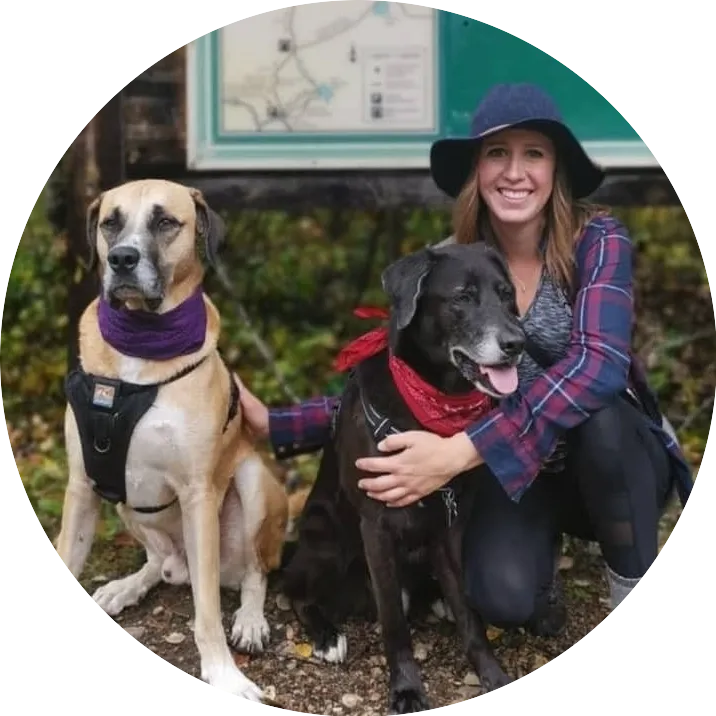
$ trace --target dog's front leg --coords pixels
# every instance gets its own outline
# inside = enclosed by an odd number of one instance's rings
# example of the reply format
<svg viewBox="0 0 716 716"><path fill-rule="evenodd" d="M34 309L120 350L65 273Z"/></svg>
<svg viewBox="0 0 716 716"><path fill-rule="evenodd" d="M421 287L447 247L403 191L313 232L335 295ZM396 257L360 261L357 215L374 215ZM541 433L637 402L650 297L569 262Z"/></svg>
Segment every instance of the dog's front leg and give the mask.
<svg viewBox="0 0 716 716"><path fill-rule="evenodd" d="M418 666L414 658L407 620L404 614L394 540L391 534L378 523L361 518L361 533L375 597L386 657L390 673L389 713L411 713L430 709L423 686Z"/></svg>
<svg viewBox="0 0 716 716"><path fill-rule="evenodd" d="M200 655L202 679L216 687L252 701L260 701L262 696L260 689L242 673L233 660L223 628L220 598L220 531L219 520L220 498L217 490L211 485L204 485L180 494L180 502L183 515L183 529L195 610L195 641Z"/></svg>
<svg viewBox="0 0 716 716"><path fill-rule="evenodd" d="M233 484L229 489L235 489L239 496L240 506L237 510L240 514L240 525L234 525L234 529L243 529L245 535L241 543L244 554L244 571L240 586L241 596L241 605L234 614L231 632L231 643L238 650L250 653L262 653L268 644L270 636L270 629L264 614L267 586L267 577L264 567L260 562L258 541L260 531L265 520L269 518L263 486L265 479L264 473L266 469L259 455L251 455L239 465L234 476Z"/></svg>
<svg viewBox="0 0 716 716"><path fill-rule="evenodd" d="M486 691L494 690L511 682L510 678L505 674L495 656L487 638L485 627L481 619L470 609L465 596L459 558L460 552L455 534L435 538L431 551L433 568L440 584L445 599L453 614L458 634L466 653L468 660L475 670Z"/></svg>
<svg viewBox="0 0 716 716"><path fill-rule="evenodd" d="M56 548L59 555L74 577L79 580L92 546L99 512L100 502L99 498L94 492L88 481L79 479L74 480L71 478L65 492L62 514L61 529L56 541Z"/></svg>
<svg viewBox="0 0 716 716"><path fill-rule="evenodd" d="M94 491L85 471L80 442L73 413L68 405L65 415L65 433L69 478L64 497L60 532L56 540L56 548L60 557L76 579L80 577L93 543L100 506L100 499Z"/></svg>

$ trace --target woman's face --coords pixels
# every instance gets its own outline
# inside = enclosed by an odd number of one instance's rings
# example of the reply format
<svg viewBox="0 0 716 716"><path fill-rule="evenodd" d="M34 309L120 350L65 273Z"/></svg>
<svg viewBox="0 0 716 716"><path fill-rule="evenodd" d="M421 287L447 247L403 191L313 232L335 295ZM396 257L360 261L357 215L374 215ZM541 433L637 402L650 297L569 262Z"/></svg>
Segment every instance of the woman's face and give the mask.
<svg viewBox="0 0 716 716"><path fill-rule="evenodd" d="M555 149L552 141L546 136L536 131L516 128L504 130L482 141L477 163L477 178L480 195L496 220L505 225L526 225L540 219L553 190L556 161Z"/></svg>

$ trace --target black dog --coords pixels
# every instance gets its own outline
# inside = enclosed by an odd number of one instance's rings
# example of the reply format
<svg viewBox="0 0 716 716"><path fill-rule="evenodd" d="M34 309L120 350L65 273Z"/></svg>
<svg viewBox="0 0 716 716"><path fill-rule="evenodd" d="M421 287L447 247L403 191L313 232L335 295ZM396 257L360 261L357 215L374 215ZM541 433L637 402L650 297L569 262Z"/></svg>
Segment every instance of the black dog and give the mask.
<svg viewBox="0 0 716 716"><path fill-rule="evenodd" d="M514 290L501 255L483 243L428 248L395 262L383 273L383 286L392 304L387 347L359 363L350 376L336 416L333 441L325 447L317 478L300 519L297 548L284 574L284 588L319 657L335 663L346 659L346 639L335 626L358 606L370 608L371 590L380 623L390 675L390 711L397 714L430 709L413 652L402 598L405 591L418 589L434 576L452 613L468 658L486 689L496 689L510 681L491 651L481 619L467 605L462 582L461 541L465 520L470 516L474 481L493 478L483 468L457 476L448 487L406 508L389 508L369 497L356 485L363 475L353 464L360 457L378 454L376 443L390 431L422 429L400 394L389 366L389 354L399 358L426 382L446 395L461 395L477 389L496 399L516 389L516 366L524 346L524 335L518 321Z"/></svg>

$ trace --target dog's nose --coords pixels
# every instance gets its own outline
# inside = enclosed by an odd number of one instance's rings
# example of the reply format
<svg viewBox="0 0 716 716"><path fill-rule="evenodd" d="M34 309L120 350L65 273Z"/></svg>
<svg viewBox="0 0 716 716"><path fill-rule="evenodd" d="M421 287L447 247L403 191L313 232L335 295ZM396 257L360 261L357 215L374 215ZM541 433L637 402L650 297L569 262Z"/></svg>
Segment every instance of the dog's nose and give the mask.
<svg viewBox="0 0 716 716"><path fill-rule="evenodd" d="M108 254L108 262L110 266L114 271L128 273L134 270L138 264L140 259L140 253L136 248L125 246L121 246L112 249Z"/></svg>
<svg viewBox="0 0 716 716"><path fill-rule="evenodd" d="M504 354L509 357L514 357L519 355L523 351L525 343L524 337L516 335L511 336L507 336L500 338L499 345Z"/></svg>

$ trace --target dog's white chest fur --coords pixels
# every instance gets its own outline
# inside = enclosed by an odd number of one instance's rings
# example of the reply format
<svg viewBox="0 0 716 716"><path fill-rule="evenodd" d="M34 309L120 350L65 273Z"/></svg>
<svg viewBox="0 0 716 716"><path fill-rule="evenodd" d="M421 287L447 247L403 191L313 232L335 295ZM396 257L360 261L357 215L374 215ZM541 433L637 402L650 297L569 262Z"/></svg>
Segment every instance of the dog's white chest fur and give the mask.
<svg viewBox="0 0 716 716"><path fill-rule="evenodd" d="M188 439L190 427L184 411L175 406L166 396L165 391L160 387L156 400L135 426L127 455L125 477L128 505L150 507L165 504L173 499L175 490L186 482L186 472L191 470L191 462L195 457L196 444ZM140 368L142 361L132 358L124 358L120 368L120 379L129 382L140 382ZM186 445L192 445L193 450L188 450Z"/></svg>

